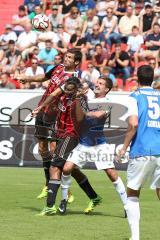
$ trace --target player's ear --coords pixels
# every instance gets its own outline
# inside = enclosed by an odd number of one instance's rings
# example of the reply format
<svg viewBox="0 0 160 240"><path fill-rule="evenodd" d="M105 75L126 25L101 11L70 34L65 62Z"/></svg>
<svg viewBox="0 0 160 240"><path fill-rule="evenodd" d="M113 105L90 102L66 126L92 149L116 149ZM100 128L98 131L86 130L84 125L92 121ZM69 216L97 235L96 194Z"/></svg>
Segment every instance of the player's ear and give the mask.
<svg viewBox="0 0 160 240"><path fill-rule="evenodd" d="M81 63L79 61L75 61L75 65L77 66Z"/></svg>
<svg viewBox="0 0 160 240"><path fill-rule="evenodd" d="M109 91L109 88L107 88L105 89L106 95Z"/></svg>

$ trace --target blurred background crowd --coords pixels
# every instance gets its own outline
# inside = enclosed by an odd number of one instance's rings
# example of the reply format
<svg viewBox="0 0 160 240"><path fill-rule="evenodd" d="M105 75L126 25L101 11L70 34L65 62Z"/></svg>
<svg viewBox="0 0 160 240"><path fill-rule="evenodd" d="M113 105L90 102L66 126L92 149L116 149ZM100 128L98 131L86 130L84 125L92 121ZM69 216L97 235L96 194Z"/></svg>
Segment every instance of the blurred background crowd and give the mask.
<svg viewBox="0 0 160 240"><path fill-rule="evenodd" d="M160 84L160 69L159 65L160 59L160 0L104 0L45 0L25 0L18 8L16 13L12 17L12 21L6 24L4 32L0 36L0 88L17 89L23 89L46 88L48 83L32 83L20 84L17 79L20 74L24 74L30 76L34 76L48 71L54 66L63 62L63 57L68 48L79 48L83 55L83 60L79 69L84 86L90 91L100 76L108 76L113 82L113 91L131 91L137 88L137 81L136 74L138 66L146 63L150 65L154 68L155 75L154 87L159 88ZM44 32L37 31L32 27L31 20L38 14L45 14L49 17L50 23L49 28Z"/></svg>

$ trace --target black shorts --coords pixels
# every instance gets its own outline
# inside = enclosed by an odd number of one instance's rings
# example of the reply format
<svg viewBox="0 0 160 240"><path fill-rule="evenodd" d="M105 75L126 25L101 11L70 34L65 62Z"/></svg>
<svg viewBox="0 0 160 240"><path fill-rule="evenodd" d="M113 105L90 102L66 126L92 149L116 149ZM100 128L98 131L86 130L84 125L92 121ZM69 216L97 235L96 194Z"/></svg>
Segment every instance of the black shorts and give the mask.
<svg viewBox="0 0 160 240"><path fill-rule="evenodd" d="M72 151L78 144L79 143L79 139L78 139L71 137L67 136L66 138L60 139L58 140L56 145L56 149L54 153L53 158L51 161L51 166L62 168L63 168L64 165L69 155Z"/></svg>
<svg viewBox="0 0 160 240"><path fill-rule="evenodd" d="M54 141L56 137L55 134L55 122L56 116L55 114L49 115L43 112L39 112L36 118L35 123L35 134L34 134L36 138L41 139L47 139L49 141Z"/></svg>

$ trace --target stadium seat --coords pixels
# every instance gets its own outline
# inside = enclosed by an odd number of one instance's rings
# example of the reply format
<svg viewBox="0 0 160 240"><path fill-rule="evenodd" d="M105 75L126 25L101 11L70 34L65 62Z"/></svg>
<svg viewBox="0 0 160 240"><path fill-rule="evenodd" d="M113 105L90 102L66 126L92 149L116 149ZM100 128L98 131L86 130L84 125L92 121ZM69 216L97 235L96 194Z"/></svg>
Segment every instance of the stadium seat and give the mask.
<svg viewBox="0 0 160 240"><path fill-rule="evenodd" d="M120 78L116 78L118 89L122 89L123 91L123 80Z"/></svg>
<svg viewBox="0 0 160 240"><path fill-rule="evenodd" d="M23 4L23 1L21 0L1 0L0 3L0 33L1 35L4 31L4 27L7 23L11 23L12 19L12 16L17 13L18 7L18 6Z"/></svg>

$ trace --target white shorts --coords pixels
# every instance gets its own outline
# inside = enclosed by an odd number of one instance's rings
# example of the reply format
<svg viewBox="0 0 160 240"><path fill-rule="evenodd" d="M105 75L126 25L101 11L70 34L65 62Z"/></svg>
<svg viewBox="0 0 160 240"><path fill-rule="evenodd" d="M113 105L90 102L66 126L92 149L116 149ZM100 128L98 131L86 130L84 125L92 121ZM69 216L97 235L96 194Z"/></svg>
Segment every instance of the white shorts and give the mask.
<svg viewBox="0 0 160 240"><path fill-rule="evenodd" d="M160 157L158 156L144 156L146 157L141 157L133 159L130 159L129 162L127 172L127 187L128 187L134 190L139 190L145 183L149 183L151 188L153 189L160 188Z"/></svg>
<svg viewBox="0 0 160 240"><path fill-rule="evenodd" d="M111 168L115 168L113 161L113 154L110 154L109 147L109 145L105 143L103 144L92 146L86 146L79 144L74 148L72 152L69 156L67 160L73 163L79 167L82 168L86 163L90 162L94 162L96 166L97 170L107 169Z"/></svg>

